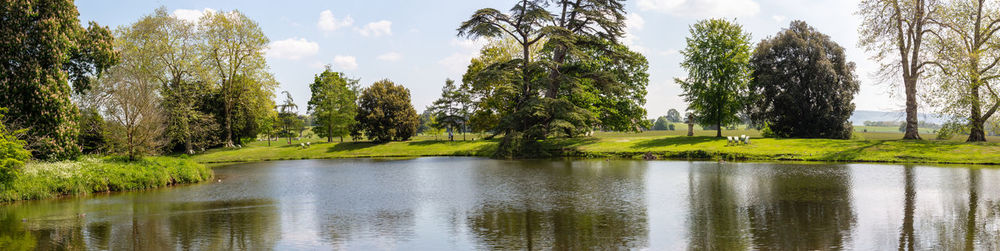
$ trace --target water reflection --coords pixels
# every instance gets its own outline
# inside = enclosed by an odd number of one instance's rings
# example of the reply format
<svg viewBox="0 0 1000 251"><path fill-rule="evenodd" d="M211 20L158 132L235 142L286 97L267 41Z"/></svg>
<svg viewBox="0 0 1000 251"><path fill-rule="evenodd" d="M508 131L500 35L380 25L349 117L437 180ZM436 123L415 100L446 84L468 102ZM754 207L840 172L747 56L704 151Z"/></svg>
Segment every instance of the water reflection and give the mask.
<svg viewBox="0 0 1000 251"><path fill-rule="evenodd" d="M913 166L908 164L904 168L904 201L905 199L903 211L904 214L902 228L900 229L899 250L914 250L914 244L915 242L913 221L915 208L915 198L916 194L914 181Z"/></svg>
<svg viewBox="0 0 1000 251"><path fill-rule="evenodd" d="M256 163L216 168L217 175L224 181L160 190L0 205L0 250L64 249L139 250L157 249L212 250L278 249L285 250L346 249L351 250L457 250L484 249L559 250L604 249L700 250L704 249L823 250L833 249L908 250L1000 249L1000 184L1000 169L854 164L792 164L644 161L506 161L470 158L426 158L410 160L311 160Z"/></svg>
<svg viewBox="0 0 1000 251"><path fill-rule="evenodd" d="M690 166L688 171L689 187L688 197L689 205L689 249L700 250L736 250L747 249L749 245L745 232L748 221L746 211L740 197L738 181L740 175L734 173L741 171L733 165L710 163L695 163Z"/></svg>
<svg viewBox="0 0 1000 251"><path fill-rule="evenodd" d="M647 235L645 192L641 182L646 166L644 162L617 162L584 161L580 162L535 162L515 168L494 168L486 175L479 176L481 184L490 184L497 181L516 180L521 184L531 184L526 186L515 186L506 191L510 196L500 200L489 200L471 212L468 221L471 232L475 233L482 246L498 249L547 249L566 250L638 248L647 246ZM490 197L485 194L495 191L481 190L478 197Z"/></svg>
<svg viewBox="0 0 1000 251"><path fill-rule="evenodd" d="M269 245L281 238L272 227L277 225L274 216L276 211L271 202L257 200L171 203L135 203L131 200L116 199L121 203L109 201L105 198L73 199L43 202L32 202L4 207L0 224L5 228L0 233L0 246L5 250L69 250L92 249L116 250L183 249L208 250L247 249L261 245ZM103 201L96 203L87 200Z"/></svg>
<svg viewBox="0 0 1000 251"><path fill-rule="evenodd" d="M826 165L819 169L814 165L788 165L779 170L768 168L755 175L755 183L751 193L752 199L747 210L754 247L758 249L797 250L816 250L843 249L850 236L856 220L852 206L850 184L851 179L849 167L842 165Z"/></svg>

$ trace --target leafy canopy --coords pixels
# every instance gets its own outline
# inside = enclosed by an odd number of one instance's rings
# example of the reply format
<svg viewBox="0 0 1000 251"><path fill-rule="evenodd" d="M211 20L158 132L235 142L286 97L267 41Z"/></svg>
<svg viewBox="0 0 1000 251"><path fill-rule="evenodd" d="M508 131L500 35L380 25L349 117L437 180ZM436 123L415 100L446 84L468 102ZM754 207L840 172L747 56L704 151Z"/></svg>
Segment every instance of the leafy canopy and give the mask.
<svg viewBox="0 0 1000 251"><path fill-rule="evenodd" d="M681 53L684 59L680 65L689 73L685 79L674 79L682 87L682 95L689 105L688 109L694 112L695 120L704 126L714 125L717 129L717 136L721 137L721 127L739 122L738 113L744 108L747 85L751 78L751 70L749 60L751 51L750 44L750 34L744 31L742 26L732 21L721 19L710 19L700 21L690 27L690 36L686 39L687 47Z"/></svg>
<svg viewBox="0 0 1000 251"><path fill-rule="evenodd" d="M378 143L383 143L391 141L405 141L415 135L419 122L418 116L411 103L409 90L387 79L378 81L361 92L356 119L358 123L353 134L364 133L368 139Z"/></svg>
<svg viewBox="0 0 1000 251"><path fill-rule="evenodd" d="M356 92L358 80L350 79L343 76L343 73L334 72L328 67L323 72L315 76L314 81L310 86L312 96L308 103L308 108L315 120L316 125L313 130L319 137L326 137L328 142L332 142L332 137L340 137L342 142L344 136L348 136L356 123L354 119L357 114L357 92Z"/></svg>
<svg viewBox="0 0 1000 251"><path fill-rule="evenodd" d="M766 124L777 137L850 139L853 128L848 120L854 111L853 97L859 90L859 84L854 73L854 63L847 61L843 48L831 40L830 37L817 31L802 21L793 21L790 27L759 43L751 59L751 65L754 70L749 87L753 100L748 105L751 117L757 124Z"/></svg>

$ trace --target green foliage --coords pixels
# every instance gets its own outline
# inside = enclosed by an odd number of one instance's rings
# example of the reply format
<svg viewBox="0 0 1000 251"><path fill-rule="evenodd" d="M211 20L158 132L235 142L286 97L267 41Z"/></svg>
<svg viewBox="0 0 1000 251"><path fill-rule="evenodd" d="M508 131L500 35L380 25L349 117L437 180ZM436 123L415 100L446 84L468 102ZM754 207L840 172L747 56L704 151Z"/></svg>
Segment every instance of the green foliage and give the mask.
<svg viewBox="0 0 1000 251"><path fill-rule="evenodd" d="M751 65L754 69L749 87L752 101L747 104L751 118L757 123L767 123L770 130L780 138L818 138L849 139L853 128L848 120L856 108L852 100L859 90L859 84L854 73L854 63L847 61L843 48L831 40L830 37L817 31L802 21L793 21L790 27L759 43L750 61Z"/></svg>
<svg viewBox="0 0 1000 251"><path fill-rule="evenodd" d="M770 128L770 124L765 122L761 130L761 136L767 138L778 138L779 136Z"/></svg>
<svg viewBox="0 0 1000 251"><path fill-rule="evenodd" d="M160 7L151 15L145 16L130 26L145 30L140 46L152 59L156 66L148 69L156 72L158 82L161 84L162 107L167 122L165 130L172 150L192 153L196 150L217 144L219 126L214 120L214 116L198 109L200 98L211 93L208 83L209 75L203 64L199 47L203 43L197 30L197 24L183 20L169 14L165 7Z"/></svg>
<svg viewBox="0 0 1000 251"><path fill-rule="evenodd" d="M459 27L459 36L488 38L505 42L504 46L492 45L484 48L481 59L474 59L463 79L472 95L475 108L469 119L474 131L491 131L497 134L504 134L497 157L535 156L541 154L538 143L552 136L574 137L599 128L609 130L637 131L646 126L644 104L648 79L646 58L617 42L624 34L625 13L623 3L619 1L584 0L573 2L518 1L508 14L490 8L478 10Z"/></svg>
<svg viewBox="0 0 1000 251"><path fill-rule="evenodd" d="M666 116L661 116L657 118L653 124L652 130L668 130L668 124L670 123Z"/></svg>
<svg viewBox="0 0 1000 251"><path fill-rule="evenodd" d="M682 122L681 114L675 109L669 109L667 114L666 117L667 121L673 123L678 123Z"/></svg>
<svg viewBox="0 0 1000 251"><path fill-rule="evenodd" d="M938 109L937 113L944 114L954 118L962 118L967 121L969 130L968 142L982 142L986 140L988 121L995 116L1000 108L1000 95L997 91L1000 86L1000 63L1000 40L1000 6L991 1L946 1L937 7L934 31L934 36L928 36L930 47L927 51L934 63L928 75L931 80L924 83L932 88L923 94L922 99Z"/></svg>
<svg viewBox="0 0 1000 251"><path fill-rule="evenodd" d="M109 141L107 137L108 129L102 116L99 114L97 109L92 107L92 108L83 109L78 123L81 128L78 143L81 147L84 154L93 154L106 153L109 149Z"/></svg>
<svg viewBox="0 0 1000 251"><path fill-rule="evenodd" d="M349 135L351 130L357 122L354 119L357 114L357 93L355 92L358 80L348 79L344 77L342 73L333 72L329 67L325 71L314 77L314 81L310 86L312 96L308 103L309 109L315 121L316 126L312 129L318 136L327 138L327 142L332 142L333 137L339 137L343 143L343 137Z"/></svg>
<svg viewBox="0 0 1000 251"><path fill-rule="evenodd" d="M570 49L580 52L567 56L567 61L559 70L568 83L562 83L565 93L561 96L573 102L576 107L586 108L577 114L559 112L554 114L555 119L570 116L586 117L597 116L592 119L581 119L577 127L587 130L594 126L598 126L605 130L638 132L645 122L646 111L643 107L646 101L648 78L648 62L642 54L629 50L627 46L604 39L585 36L577 39L577 42Z"/></svg>
<svg viewBox="0 0 1000 251"><path fill-rule="evenodd" d="M279 135L287 138L288 145L292 143L292 138L298 135L296 132L303 130L305 126L305 122L299 119L297 112L299 108L288 91L284 91L281 93L285 95L285 99L282 104L277 106L278 110L279 126L281 129Z"/></svg>
<svg viewBox="0 0 1000 251"><path fill-rule="evenodd" d="M104 158L84 157L77 161L47 162L33 162L26 165L22 174L12 181L8 189L0 191L0 201L35 200L56 197L62 195L80 195L103 192L141 190L167 186L175 184L195 183L211 179L213 174L211 169L190 159L166 157L148 157L135 161L127 161L125 157L110 157Z"/></svg>
<svg viewBox="0 0 1000 251"><path fill-rule="evenodd" d="M24 142L20 140L15 136L18 132L8 130L4 124L4 115L7 109L0 107L0 186L5 186L17 177L25 163L31 156L29 151L24 148Z"/></svg>
<svg viewBox="0 0 1000 251"><path fill-rule="evenodd" d="M433 113L437 125L434 127L442 128L446 128L453 132L458 131L465 132L469 114L469 109L471 105L471 98L468 93L460 89L451 79L447 79L440 98L434 101L432 105L428 110ZM453 141L453 138L448 139Z"/></svg>
<svg viewBox="0 0 1000 251"><path fill-rule="evenodd" d="M202 56L207 59L207 72L212 73L203 77L215 85L211 87L218 90L218 95L212 103L206 105L216 106L217 116L224 132L223 143L227 146L233 146L234 139L256 137L258 118L267 114L272 107L274 93L277 83L269 72L264 53L270 41L257 23L238 11L220 11L204 15L199 22L200 38L203 42L199 46Z"/></svg>
<svg viewBox="0 0 1000 251"><path fill-rule="evenodd" d="M743 31L742 26L733 22L721 19L711 19L700 21L690 27L690 36L686 39L687 47L682 52L684 59L681 65L689 73L686 79L674 79L682 87L684 100L689 103L688 109L694 112L695 119L704 126L712 125L720 129L716 135L721 138L721 127L739 122L738 113L744 108L747 84L750 80L751 69L749 62L751 50L750 45L750 34Z"/></svg>
<svg viewBox="0 0 1000 251"><path fill-rule="evenodd" d="M409 90L386 79L378 81L361 92L356 120L358 124L355 128L355 134L364 133L368 139L378 143L383 143L391 141L405 141L416 134L419 118L411 102Z"/></svg>
<svg viewBox="0 0 1000 251"><path fill-rule="evenodd" d="M108 29L91 22L86 30L79 24L77 9L72 0L41 0L37 1L5 1L0 4L0 45L0 107L7 107L12 127L27 129L26 140L35 157L46 159L68 159L79 155L80 147L76 144L79 131L77 123L78 110L70 100L71 91L81 92L88 90L91 79L118 61L112 47L112 38Z"/></svg>
<svg viewBox="0 0 1000 251"><path fill-rule="evenodd" d="M258 118L258 129L259 133L265 137L267 141L270 147L271 140L276 137L280 130L279 129L280 120L279 120L277 111L272 110L265 115Z"/></svg>
<svg viewBox="0 0 1000 251"><path fill-rule="evenodd" d="M437 124L435 120L434 113L431 112L430 109L425 109L419 116L419 125L417 131L418 134L422 134L429 133L433 129L433 125Z"/></svg>

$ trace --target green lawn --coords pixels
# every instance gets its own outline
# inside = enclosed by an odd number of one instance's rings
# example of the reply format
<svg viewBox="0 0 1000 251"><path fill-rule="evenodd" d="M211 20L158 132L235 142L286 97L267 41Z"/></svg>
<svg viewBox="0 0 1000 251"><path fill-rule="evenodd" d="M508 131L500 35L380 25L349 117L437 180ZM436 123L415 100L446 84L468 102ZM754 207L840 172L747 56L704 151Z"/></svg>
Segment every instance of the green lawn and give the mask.
<svg viewBox="0 0 1000 251"><path fill-rule="evenodd" d="M808 139L779 139L761 138L758 130L725 130L724 135L746 135L754 137L751 145L739 146L728 146L725 139L714 138L715 131L695 130L695 137L686 137L686 130L664 131L651 131L640 133L598 132L592 137L549 140L548 145L559 155L568 157L619 158L640 158L647 152L662 158L677 159L781 160L857 162L929 163L986 164L1000 164L1000 138L989 137L990 143L964 143L962 135L945 141L932 140L914 141L899 140L903 134L896 132L858 132L852 140ZM469 140L463 141L461 135L456 135L456 141L446 141L447 136L421 135L410 141L379 144L364 142L325 143L325 139L311 138L289 144L282 139L267 146L267 142L254 142L241 149L214 149L192 157L196 161L204 163L225 163L272 160L334 158L379 157L462 156L490 156L496 147L497 141L482 140L484 135L466 135ZM303 142L311 142L311 147L303 148L298 145ZM924 138L934 138L925 133Z"/></svg>

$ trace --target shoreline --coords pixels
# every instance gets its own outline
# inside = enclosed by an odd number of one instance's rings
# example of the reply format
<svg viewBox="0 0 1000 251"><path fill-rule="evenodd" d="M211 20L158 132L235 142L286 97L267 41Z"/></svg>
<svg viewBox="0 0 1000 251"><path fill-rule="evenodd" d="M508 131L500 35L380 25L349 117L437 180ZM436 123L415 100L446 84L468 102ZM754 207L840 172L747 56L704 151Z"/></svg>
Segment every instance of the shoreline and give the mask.
<svg viewBox="0 0 1000 251"><path fill-rule="evenodd" d="M754 139L752 145L727 146L725 140L712 137L639 137L553 139L547 143L547 155L535 159L569 158L602 159L642 159L648 153L660 160L698 160L800 162L833 163L932 164L957 165L1000 165L1000 143L967 143L944 141L867 140L796 139ZM297 145L251 146L240 149L215 149L191 157L197 162L210 165L220 165L245 162L312 159L377 158L456 157L491 157L497 141L460 141L420 140L379 144L364 142L352 142L336 143L314 142L310 148L301 149Z"/></svg>
<svg viewBox="0 0 1000 251"><path fill-rule="evenodd" d="M60 198L105 193L148 190L190 184L195 184L210 180L214 177L213 171L204 164L198 163L189 158L171 157L148 157L138 161L130 162L117 160L113 157L102 157L86 156L74 161L46 162L30 162L25 165L21 174L0 192L0 203Z"/></svg>

